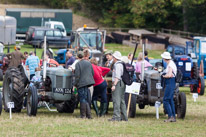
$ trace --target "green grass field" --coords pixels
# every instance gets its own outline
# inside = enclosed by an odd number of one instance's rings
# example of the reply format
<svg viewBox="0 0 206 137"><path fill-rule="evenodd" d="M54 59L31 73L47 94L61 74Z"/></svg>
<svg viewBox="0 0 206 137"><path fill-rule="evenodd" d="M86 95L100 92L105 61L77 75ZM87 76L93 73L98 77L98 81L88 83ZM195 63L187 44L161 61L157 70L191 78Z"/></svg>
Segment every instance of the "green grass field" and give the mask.
<svg viewBox="0 0 206 137"><path fill-rule="evenodd" d="M26 136L46 136L57 137L61 136L65 137L70 136L81 137L85 136L106 137L104 136L111 137L136 137L155 136L153 137L162 136L187 136L191 137L204 136L206 135L206 96L199 96L196 103L193 100L192 95L189 91L189 87L179 88L181 92L185 92L187 97L187 109L186 116L184 120L178 119L176 123L164 123L163 120L167 118L163 113L163 109L161 104L160 111L160 119L156 120L155 108L150 106L146 106L145 109L141 110L137 108L136 114L136 118L130 118L128 122L108 122L107 119L112 117L112 103L110 103L110 107L108 115L105 117L99 118L95 116L94 110L92 110L92 114L94 119L91 120L75 118L79 115L79 108L74 110L76 111L72 114L66 114L55 112L49 112L47 109L43 108L38 109L37 117L28 117L25 109L20 113L12 113L13 118L11 121L9 118L9 114L3 111L0 117L0 135L3 136L21 137ZM109 44L105 46L108 49L117 50L121 51L123 55L127 55L128 53L133 51L134 48L129 47L115 44ZM149 57L160 58L160 54L164 51L149 51ZM28 51L33 50L32 47L23 46L21 51ZM40 58L41 53L41 49L38 49L37 54ZM138 48L138 53L140 50Z"/></svg>

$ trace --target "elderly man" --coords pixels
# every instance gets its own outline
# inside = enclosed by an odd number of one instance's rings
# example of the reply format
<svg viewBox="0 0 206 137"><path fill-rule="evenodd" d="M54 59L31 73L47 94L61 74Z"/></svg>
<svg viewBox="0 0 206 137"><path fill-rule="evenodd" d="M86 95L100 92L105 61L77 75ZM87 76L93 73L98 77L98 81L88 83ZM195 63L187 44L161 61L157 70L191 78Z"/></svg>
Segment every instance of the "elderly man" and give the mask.
<svg viewBox="0 0 206 137"><path fill-rule="evenodd" d="M114 65L112 75L112 89L111 87L112 92L113 108L114 109L113 116L109 121L128 121L128 118L126 113L125 96L124 98L125 92L125 90L126 86L122 80L123 70L123 65L121 61L121 53L119 51L115 51L113 55L113 60L115 64Z"/></svg>
<svg viewBox="0 0 206 137"><path fill-rule="evenodd" d="M91 112L89 102L89 91L88 87L93 85L95 83L93 78L94 72L93 68L90 62L84 59L83 58L83 52L81 51L79 51L78 56L77 54L79 61L76 63L75 68L75 82L74 84L77 89L79 98L80 100L80 117L82 118L86 118L91 119Z"/></svg>
<svg viewBox="0 0 206 137"><path fill-rule="evenodd" d="M73 57L72 51L68 50L66 54L66 57L68 57L68 59L65 65L65 68L69 69L67 68L72 65L74 63L75 59L75 57Z"/></svg>
<svg viewBox="0 0 206 137"><path fill-rule="evenodd" d="M22 64L22 60L25 59L24 55L20 52L21 46L16 46L15 51L11 53L8 53L7 55L8 59L10 59L9 67L17 67Z"/></svg>

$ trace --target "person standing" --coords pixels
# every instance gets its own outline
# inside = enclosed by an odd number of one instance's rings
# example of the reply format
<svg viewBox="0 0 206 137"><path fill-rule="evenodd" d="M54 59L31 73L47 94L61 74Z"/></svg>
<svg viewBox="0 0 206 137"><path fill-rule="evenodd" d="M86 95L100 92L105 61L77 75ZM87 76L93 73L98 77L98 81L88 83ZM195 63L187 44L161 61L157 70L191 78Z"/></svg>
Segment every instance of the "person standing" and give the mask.
<svg viewBox="0 0 206 137"><path fill-rule="evenodd" d="M110 50L105 53L107 61L106 60L105 67L110 67L108 68L112 69L114 62L113 64L113 60L112 51Z"/></svg>
<svg viewBox="0 0 206 137"><path fill-rule="evenodd" d="M126 113L125 96L125 90L126 86L122 80L123 70L123 65L121 61L121 53L119 51L115 51L113 55L114 66L112 74L112 89L111 87L112 92L113 108L114 109L113 116L111 119L107 119L110 121L128 121L127 113Z"/></svg>
<svg viewBox="0 0 206 137"><path fill-rule="evenodd" d="M167 114L168 112L168 119L164 120L164 122L176 122L175 112L175 108L173 98L175 88L176 84L175 81L175 77L177 72L177 68L175 64L171 59L170 53L168 52L164 52L161 56L163 59L167 64L167 66L165 70L164 69L165 75L163 75L164 81L163 90L164 88L164 95L163 99L164 109L165 107Z"/></svg>
<svg viewBox="0 0 206 137"><path fill-rule="evenodd" d="M92 99L92 104L97 116L98 116L102 117L101 116L105 115L105 114L107 110L107 83L104 79L103 77L111 70L109 68L97 66L98 62L97 62L96 58L93 58L89 61L93 64L92 65L94 72L94 81L95 81L93 94ZM97 100L100 94L101 98L100 111L99 113L97 102Z"/></svg>
<svg viewBox="0 0 206 137"><path fill-rule="evenodd" d="M68 57L68 60L67 60L65 68L68 69L68 67L72 65L74 63L75 59L73 56L72 51L70 51L68 50L66 54L66 57Z"/></svg>
<svg viewBox="0 0 206 137"><path fill-rule="evenodd" d="M22 64L23 59L25 59L24 55L20 52L21 46L19 46L19 45L15 47L15 51L11 53L9 53L6 55L10 61L9 66L10 67L17 67Z"/></svg>
<svg viewBox="0 0 206 137"><path fill-rule="evenodd" d="M27 59L25 64L29 70L30 76L30 81L32 79L35 74L35 69L39 67L39 65L40 61L38 57L36 56L35 55L33 51L32 52L31 50L30 55Z"/></svg>
<svg viewBox="0 0 206 137"><path fill-rule="evenodd" d="M74 88L77 88L77 90L80 102L80 117L82 118L86 118L90 119L92 118L91 115L90 104L89 106L88 97L89 91L88 87L93 85L95 83L94 80L93 75L94 77L94 71L90 62L86 60L83 59L83 52L81 51L79 51L78 56L77 54L79 61L76 63L75 68L75 72L74 70L75 75L75 79Z"/></svg>

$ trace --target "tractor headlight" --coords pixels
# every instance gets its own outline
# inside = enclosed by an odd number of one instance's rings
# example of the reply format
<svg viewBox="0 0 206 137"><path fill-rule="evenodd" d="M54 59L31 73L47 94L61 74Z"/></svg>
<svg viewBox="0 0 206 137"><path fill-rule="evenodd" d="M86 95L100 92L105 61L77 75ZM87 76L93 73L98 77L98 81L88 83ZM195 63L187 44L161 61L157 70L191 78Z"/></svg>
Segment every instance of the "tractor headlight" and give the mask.
<svg viewBox="0 0 206 137"><path fill-rule="evenodd" d="M162 66L158 66L158 72L162 72L163 71L163 67Z"/></svg>

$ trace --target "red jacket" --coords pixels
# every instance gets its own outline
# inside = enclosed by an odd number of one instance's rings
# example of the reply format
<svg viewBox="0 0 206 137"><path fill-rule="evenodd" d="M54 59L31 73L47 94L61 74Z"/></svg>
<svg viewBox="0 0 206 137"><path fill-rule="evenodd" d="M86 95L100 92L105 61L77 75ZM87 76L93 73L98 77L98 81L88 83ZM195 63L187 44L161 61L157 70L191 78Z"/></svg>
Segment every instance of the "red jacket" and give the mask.
<svg viewBox="0 0 206 137"><path fill-rule="evenodd" d="M93 86L96 86L100 84L104 81L103 77L110 71L110 68L102 67L92 64L92 65L94 72L94 76L93 76L95 83Z"/></svg>

